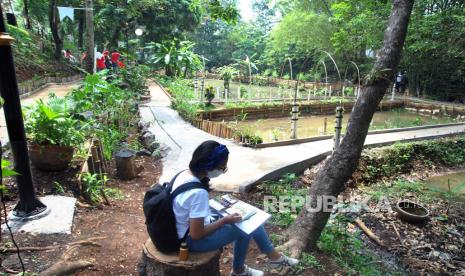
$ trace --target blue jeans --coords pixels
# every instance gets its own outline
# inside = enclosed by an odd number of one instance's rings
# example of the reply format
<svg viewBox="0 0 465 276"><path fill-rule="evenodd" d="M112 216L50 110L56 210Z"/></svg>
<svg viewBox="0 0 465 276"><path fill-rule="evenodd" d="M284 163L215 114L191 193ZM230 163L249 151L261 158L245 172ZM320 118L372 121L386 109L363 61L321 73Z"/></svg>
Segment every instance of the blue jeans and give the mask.
<svg viewBox="0 0 465 276"><path fill-rule="evenodd" d="M189 235L186 240L189 250L195 252L201 252L212 251L220 248L234 241L234 250L233 269L239 269L243 268L248 250L250 238L253 238L263 254L267 254L273 251L274 248L263 226L261 226L249 235L246 234L234 225L227 224L217 230L209 235L199 240L192 240Z"/></svg>

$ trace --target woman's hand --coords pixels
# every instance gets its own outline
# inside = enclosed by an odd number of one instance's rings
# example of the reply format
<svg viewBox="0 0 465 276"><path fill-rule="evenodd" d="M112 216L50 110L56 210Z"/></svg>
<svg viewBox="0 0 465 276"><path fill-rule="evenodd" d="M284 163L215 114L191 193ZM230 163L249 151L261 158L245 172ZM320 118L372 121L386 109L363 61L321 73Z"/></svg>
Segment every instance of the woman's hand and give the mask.
<svg viewBox="0 0 465 276"><path fill-rule="evenodd" d="M216 221L216 222L204 225L204 218L190 218L190 226L189 233L190 237L194 240L199 240L220 228L226 224L232 224L241 221L242 218L238 213L226 216L221 219Z"/></svg>
<svg viewBox="0 0 465 276"><path fill-rule="evenodd" d="M233 224L241 221L242 217L237 213L235 213L224 217L221 219L223 224Z"/></svg>

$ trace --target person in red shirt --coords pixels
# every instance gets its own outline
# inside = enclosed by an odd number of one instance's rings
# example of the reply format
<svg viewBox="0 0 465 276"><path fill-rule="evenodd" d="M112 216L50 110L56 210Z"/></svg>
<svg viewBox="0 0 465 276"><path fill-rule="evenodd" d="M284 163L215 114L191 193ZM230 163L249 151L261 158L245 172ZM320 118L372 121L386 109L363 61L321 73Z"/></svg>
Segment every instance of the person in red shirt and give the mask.
<svg viewBox="0 0 465 276"><path fill-rule="evenodd" d="M96 58L97 65L96 63L97 67L97 70L100 71L106 69L105 62L105 57L103 56L97 59Z"/></svg>
<svg viewBox="0 0 465 276"><path fill-rule="evenodd" d="M120 56L121 58L121 54L116 51L113 51L111 54L111 59L113 67L114 71L115 70L118 68L119 60Z"/></svg>

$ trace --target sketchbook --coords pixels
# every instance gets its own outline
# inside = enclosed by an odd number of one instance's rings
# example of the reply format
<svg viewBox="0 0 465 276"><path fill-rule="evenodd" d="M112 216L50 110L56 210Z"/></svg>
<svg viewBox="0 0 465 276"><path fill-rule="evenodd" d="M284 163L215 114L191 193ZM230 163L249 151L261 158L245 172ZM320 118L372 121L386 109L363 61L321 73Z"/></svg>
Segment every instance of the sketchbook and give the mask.
<svg viewBox="0 0 465 276"><path fill-rule="evenodd" d="M220 197L215 199L210 199L209 204L212 210L219 215L223 217L229 215L236 213L241 214L242 220L234 225L238 226L237 227L247 234L251 233L266 222L271 216L271 215L256 207L245 202L239 200L229 195L224 195Z"/></svg>

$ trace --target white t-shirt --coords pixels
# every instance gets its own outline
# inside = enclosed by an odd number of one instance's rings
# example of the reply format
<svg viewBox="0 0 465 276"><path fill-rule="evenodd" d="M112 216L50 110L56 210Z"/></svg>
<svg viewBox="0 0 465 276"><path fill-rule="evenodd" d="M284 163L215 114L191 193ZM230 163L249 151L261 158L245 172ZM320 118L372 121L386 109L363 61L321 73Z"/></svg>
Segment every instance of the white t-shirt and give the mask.
<svg viewBox="0 0 465 276"><path fill-rule="evenodd" d="M210 224L210 213L208 192L204 189L200 188L195 188L179 194L173 201L173 210L176 220L177 233L179 238L183 238L189 226L189 218L205 218L205 224ZM176 179L173 185L172 192L178 187L185 183L194 182L200 182L198 178L194 176L188 171L183 171Z"/></svg>
<svg viewBox="0 0 465 276"><path fill-rule="evenodd" d="M103 55L101 52L97 51L95 54L95 58L96 60L100 59Z"/></svg>

